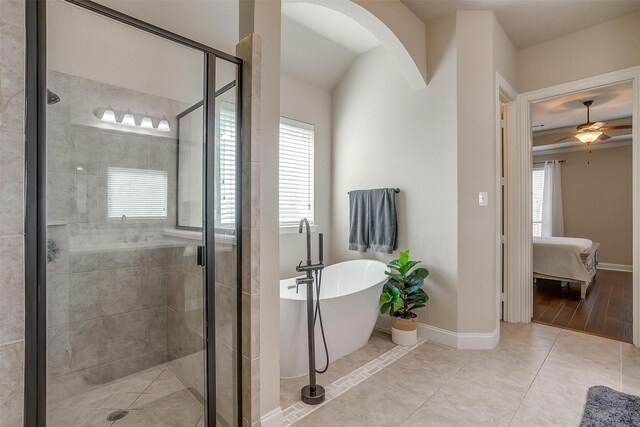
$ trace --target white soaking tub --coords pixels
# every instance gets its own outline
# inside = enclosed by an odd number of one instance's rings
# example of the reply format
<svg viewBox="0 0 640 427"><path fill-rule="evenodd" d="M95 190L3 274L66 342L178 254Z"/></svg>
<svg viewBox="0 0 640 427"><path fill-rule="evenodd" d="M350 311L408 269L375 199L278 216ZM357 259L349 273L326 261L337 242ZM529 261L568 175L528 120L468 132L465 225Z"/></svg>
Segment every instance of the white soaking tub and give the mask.
<svg viewBox="0 0 640 427"><path fill-rule="evenodd" d="M387 267L383 262L367 260L354 260L325 267L322 274L322 285L320 295L320 304L329 353L330 363L366 345L374 328L378 316L379 296L386 278L384 273ZM308 373L308 354L306 300L306 285L301 285L297 294L295 287L288 289L290 285L295 285L295 278L280 280L280 374L282 378L299 377ZM316 341L316 369L322 369L327 363L318 320L315 331Z"/></svg>

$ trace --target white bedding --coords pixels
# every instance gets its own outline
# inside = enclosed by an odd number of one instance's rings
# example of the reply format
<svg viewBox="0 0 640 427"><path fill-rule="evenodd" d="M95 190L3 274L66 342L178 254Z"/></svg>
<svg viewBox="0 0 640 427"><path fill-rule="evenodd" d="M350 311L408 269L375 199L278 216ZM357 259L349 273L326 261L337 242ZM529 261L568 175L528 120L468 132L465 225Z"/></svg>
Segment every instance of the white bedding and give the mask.
<svg viewBox="0 0 640 427"><path fill-rule="evenodd" d="M593 244L592 240L577 238L555 237L533 237L533 270L534 274L556 278L561 278L571 281L590 281L590 275L582 261L580 254L584 251L590 248Z"/></svg>

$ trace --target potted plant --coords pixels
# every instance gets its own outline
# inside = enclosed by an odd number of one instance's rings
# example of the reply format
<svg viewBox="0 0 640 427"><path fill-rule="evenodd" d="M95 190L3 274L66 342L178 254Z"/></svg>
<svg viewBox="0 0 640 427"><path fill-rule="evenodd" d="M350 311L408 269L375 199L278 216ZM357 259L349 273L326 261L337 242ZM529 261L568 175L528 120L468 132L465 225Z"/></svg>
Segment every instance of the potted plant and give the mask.
<svg viewBox="0 0 640 427"><path fill-rule="evenodd" d="M422 262L409 260L411 251L407 250L399 253L399 258L388 263L390 271L384 272L388 277L380 297L380 314L389 313L391 318L392 334L392 341L399 345L414 345L417 341L417 316L413 311L426 305L429 297L422 288L425 278L430 274L426 268L413 268Z"/></svg>

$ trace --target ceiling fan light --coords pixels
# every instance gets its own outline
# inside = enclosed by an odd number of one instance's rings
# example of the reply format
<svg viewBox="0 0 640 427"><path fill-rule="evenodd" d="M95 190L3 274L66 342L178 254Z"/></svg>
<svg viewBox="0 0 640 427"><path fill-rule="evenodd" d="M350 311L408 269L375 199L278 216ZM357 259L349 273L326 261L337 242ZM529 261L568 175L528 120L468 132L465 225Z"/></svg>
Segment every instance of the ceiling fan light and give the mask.
<svg viewBox="0 0 640 427"><path fill-rule="evenodd" d="M603 132L601 131L590 131L586 132L581 132L576 134L575 137L584 143L589 144L593 142L598 139Z"/></svg>

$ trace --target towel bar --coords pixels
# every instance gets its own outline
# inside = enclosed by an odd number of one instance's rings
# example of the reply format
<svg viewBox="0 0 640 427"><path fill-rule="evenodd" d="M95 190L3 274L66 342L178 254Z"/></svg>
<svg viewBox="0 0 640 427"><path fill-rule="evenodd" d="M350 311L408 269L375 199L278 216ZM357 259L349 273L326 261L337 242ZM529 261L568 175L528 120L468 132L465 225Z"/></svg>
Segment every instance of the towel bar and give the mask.
<svg viewBox="0 0 640 427"><path fill-rule="evenodd" d="M399 193L400 191L400 189L399 188L395 188L394 191L395 193ZM350 193L349 191L348 194Z"/></svg>

